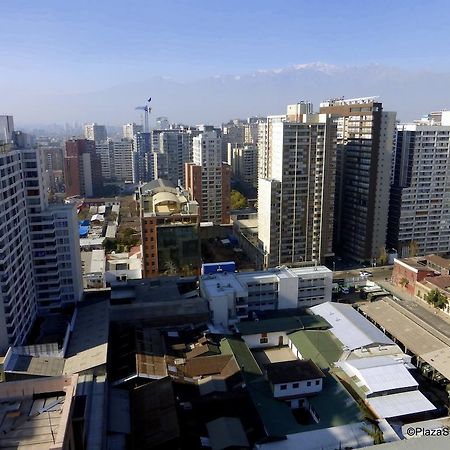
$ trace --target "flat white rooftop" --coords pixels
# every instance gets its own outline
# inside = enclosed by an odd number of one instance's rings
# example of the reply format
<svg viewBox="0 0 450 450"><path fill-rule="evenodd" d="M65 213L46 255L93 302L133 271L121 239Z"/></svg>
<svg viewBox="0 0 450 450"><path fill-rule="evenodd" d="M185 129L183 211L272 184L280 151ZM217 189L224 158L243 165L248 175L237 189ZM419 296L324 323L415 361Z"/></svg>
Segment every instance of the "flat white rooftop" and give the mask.
<svg viewBox="0 0 450 450"><path fill-rule="evenodd" d="M214 274L204 275L201 282L203 288L206 292L208 297L215 297L219 296L224 295L225 292L229 292L234 291L238 297L247 295L247 291L239 281L234 273L216 273Z"/></svg>
<svg viewBox="0 0 450 450"><path fill-rule="evenodd" d="M368 404L378 417L386 418L399 417L422 412L436 410L435 406L418 390L394 394L374 397L367 399Z"/></svg>
<svg viewBox="0 0 450 450"><path fill-rule="evenodd" d="M368 395L379 392L387 392L403 388L417 389L418 383L409 372L402 361L397 361L390 357L378 356L372 357L349 360L338 363L351 378L352 375L357 377L356 384L363 388Z"/></svg>
<svg viewBox="0 0 450 450"><path fill-rule="evenodd" d="M367 319L360 314L350 305L338 303L326 302L310 308L313 313L322 317L333 327L329 330L350 350L354 350L363 347L374 345L395 345L393 341L389 338Z"/></svg>

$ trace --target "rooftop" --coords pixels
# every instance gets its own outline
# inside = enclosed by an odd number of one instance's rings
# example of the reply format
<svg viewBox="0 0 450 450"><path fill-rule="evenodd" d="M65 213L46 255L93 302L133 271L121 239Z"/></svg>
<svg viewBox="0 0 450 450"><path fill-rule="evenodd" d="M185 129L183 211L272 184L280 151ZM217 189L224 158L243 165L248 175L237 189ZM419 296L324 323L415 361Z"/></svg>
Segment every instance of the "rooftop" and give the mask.
<svg viewBox="0 0 450 450"><path fill-rule="evenodd" d="M371 303L367 303L360 306L361 310L413 352L441 373L445 378L450 379L450 347L427 331L422 327L396 309L385 300L381 300Z"/></svg>
<svg viewBox="0 0 450 450"><path fill-rule="evenodd" d="M389 418L405 416L422 412L435 410L437 408L418 390L412 390L414 391L403 392L394 394L377 396L367 399L370 408L374 410L377 416L383 418Z"/></svg>
<svg viewBox="0 0 450 450"><path fill-rule="evenodd" d="M328 369L335 362L339 360L343 352L343 348L342 345L329 330L322 331L320 330L302 330L293 333L288 336L297 349L301 352L303 358L311 359L317 365L322 369Z"/></svg>
<svg viewBox="0 0 450 450"><path fill-rule="evenodd" d="M8 363L7 371L19 374L22 374L38 376L58 376L62 375L65 361L63 358L44 356L36 356L12 353Z"/></svg>
<svg viewBox="0 0 450 450"><path fill-rule="evenodd" d="M350 351L358 348L375 345L394 345L394 342L390 339L374 325L360 314L350 305L338 303L326 302L310 308L313 313L321 316L330 323L332 327L330 330Z"/></svg>
<svg viewBox="0 0 450 450"><path fill-rule="evenodd" d="M107 358L109 327L109 304L106 300L94 303L82 304L77 308L75 324L74 329L70 337L65 357L66 361L64 368L64 374L77 373L106 364Z"/></svg>
<svg viewBox="0 0 450 450"><path fill-rule="evenodd" d="M201 281L202 288L206 291L207 297L215 297L224 295L227 292L235 292L237 297L244 297L248 294L246 290L239 280L235 273L230 273L225 272L221 273L218 273L202 276Z"/></svg>
<svg viewBox="0 0 450 450"><path fill-rule="evenodd" d="M132 302L143 303L167 301L178 300L189 297L198 296L198 292L195 279L183 279L176 277L159 277L155 279L144 279L128 280L126 285L114 286L111 291L111 303ZM183 287L189 287L191 285L191 289L184 290Z"/></svg>
<svg viewBox="0 0 450 450"><path fill-rule="evenodd" d="M441 276L427 277L424 280L424 281L443 290L447 290L450 286L450 276L448 275L439 275Z"/></svg>
<svg viewBox="0 0 450 450"><path fill-rule="evenodd" d="M135 448L150 448L157 447L174 439L178 438L180 432L178 422L175 398L172 385L170 378L166 377L163 379L152 381L133 390L131 394L132 426L131 426Z"/></svg>
<svg viewBox="0 0 450 450"><path fill-rule="evenodd" d="M412 268L419 270L423 270L432 272L432 270L426 266L426 262L423 258L413 257L409 257L407 258L395 259L394 262L398 262L399 263L404 264Z"/></svg>
<svg viewBox="0 0 450 450"><path fill-rule="evenodd" d="M319 422L309 425L300 425L296 420L288 404L274 398L269 383L265 380L257 363L244 341L234 338L224 338L221 342L221 349L223 354L234 354L244 376L249 393L263 423L267 434L272 437L280 437L290 434L354 423L361 421L361 414L357 404L334 377L328 376L323 379L323 386L321 394L309 400L320 418ZM334 402L329 402L331 397Z"/></svg>
<svg viewBox="0 0 450 450"><path fill-rule="evenodd" d="M325 376L315 363L310 360L303 360L295 359L297 360L279 362L270 364L266 367L266 371L269 381L275 384L296 382L297 381L302 381L320 378L324 378Z"/></svg>
<svg viewBox="0 0 450 450"><path fill-rule="evenodd" d="M418 383L412 376L402 361L398 361L390 357L384 356L377 356L343 361L339 363L339 365L356 384L364 393L368 397L376 393L381 393L403 389L417 389Z"/></svg>
<svg viewBox="0 0 450 450"><path fill-rule="evenodd" d="M196 378L210 376L214 375L225 379L238 372L240 369L232 355L216 355L210 356L200 357L185 361L185 363L178 367L182 368L184 375L191 378Z"/></svg>
<svg viewBox="0 0 450 450"><path fill-rule="evenodd" d="M446 269L450 269L450 260L442 257L438 255L433 254L431 255L425 256L426 261L435 265Z"/></svg>
<svg viewBox="0 0 450 450"><path fill-rule="evenodd" d="M269 333L281 331L289 332L294 330L305 329L328 328L329 326L328 321L317 315L304 315L300 316L295 316L279 318L273 318L256 321L242 321L235 325L238 331L243 335L248 335L264 333Z"/></svg>
<svg viewBox="0 0 450 450"><path fill-rule="evenodd" d="M0 448L4 449L45 450L62 450L66 441L71 419L71 412L77 377L56 377L0 383Z"/></svg>
<svg viewBox="0 0 450 450"><path fill-rule="evenodd" d="M250 448L243 426L240 419L236 417L221 417L206 424L212 450L220 450L228 448L239 448L246 447Z"/></svg>

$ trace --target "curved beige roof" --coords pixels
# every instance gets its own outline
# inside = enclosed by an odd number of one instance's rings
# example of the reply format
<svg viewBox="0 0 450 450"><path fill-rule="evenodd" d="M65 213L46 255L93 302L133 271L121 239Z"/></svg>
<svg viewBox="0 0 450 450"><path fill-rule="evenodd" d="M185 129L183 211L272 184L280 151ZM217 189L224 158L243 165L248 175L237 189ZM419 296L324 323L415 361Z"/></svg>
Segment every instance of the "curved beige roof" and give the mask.
<svg viewBox="0 0 450 450"><path fill-rule="evenodd" d="M156 205L160 203L167 202L171 202L180 203L180 201L177 196L176 194L169 192L157 192L153 197L153 204Z"/></svg>

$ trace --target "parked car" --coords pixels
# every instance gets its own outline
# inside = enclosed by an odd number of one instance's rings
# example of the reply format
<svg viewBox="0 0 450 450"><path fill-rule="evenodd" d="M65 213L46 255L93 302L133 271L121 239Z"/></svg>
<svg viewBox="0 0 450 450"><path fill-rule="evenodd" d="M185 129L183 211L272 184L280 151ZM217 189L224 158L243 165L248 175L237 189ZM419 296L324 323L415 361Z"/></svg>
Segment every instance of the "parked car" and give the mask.
<svg viewBox="0 0 450 450"><path fill-rule="evenodd" d="M364 271L360 271L360 276L363 277L371 277L374 275L370 272Z"/></svg>

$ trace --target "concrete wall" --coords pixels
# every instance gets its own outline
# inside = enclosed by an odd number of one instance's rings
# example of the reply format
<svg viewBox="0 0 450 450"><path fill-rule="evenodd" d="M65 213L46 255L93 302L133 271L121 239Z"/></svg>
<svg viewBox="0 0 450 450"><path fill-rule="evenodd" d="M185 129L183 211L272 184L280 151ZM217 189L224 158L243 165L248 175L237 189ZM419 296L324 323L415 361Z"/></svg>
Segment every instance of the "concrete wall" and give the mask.
<svg viewBox="0 0 450 450"><path fill-rule="evenodd" d="M263 337L261 333L243 336L242 337L245 342L250 349L254 348L273 347L279 345L279 341L280 335L283 339L282 345L288 345L289 340L285 331L281 331L279 332L267 333L267 343L261 343L260 340Z"/></svg>
<svg viewBox="0 0 450 450"><path fill-rule="evenodd" d="M283 397L287 397L297 395L299 396L317 393L322 390L322 380L320 377L319 379L315 379L290 383L278 384L273 385L273 389L274 397L278 398ZM282 390L280 386L286 386L286 389Z"/></svg>
<svg viewBox="0 0 450 450"><path fill-rule="evenodd" d="M278 309L282 309L297 308L298 304L298 277L287 277L285 278L280 278L279 284L278 303Z"/></svg>

